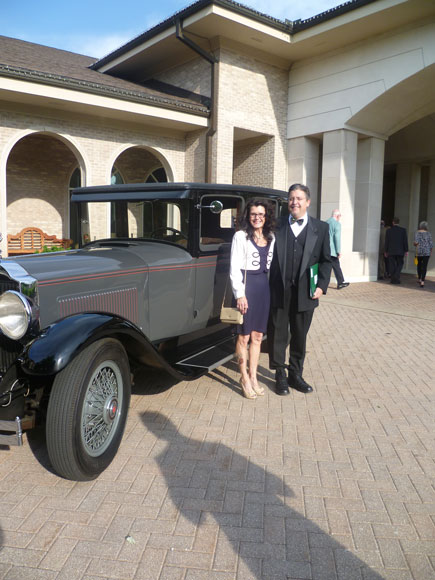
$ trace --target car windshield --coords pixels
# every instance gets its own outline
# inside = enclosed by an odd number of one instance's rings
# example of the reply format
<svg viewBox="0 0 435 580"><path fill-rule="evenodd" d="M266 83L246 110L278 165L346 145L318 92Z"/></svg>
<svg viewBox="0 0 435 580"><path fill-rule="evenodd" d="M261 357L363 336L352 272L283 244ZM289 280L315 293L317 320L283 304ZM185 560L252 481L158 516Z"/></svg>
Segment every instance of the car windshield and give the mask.
<svg viewBox="0 0 435 580"><path fill-rule="evenodd" d="M84 202L79 204L79 210L81 230L81 245L101 239L150 238L172 242L185 246L188 237L189 217L189 201L182 199L171 200L163 199L156 200L121 201L103 202ZM110 223L110 235L106 234Z"/></svg>

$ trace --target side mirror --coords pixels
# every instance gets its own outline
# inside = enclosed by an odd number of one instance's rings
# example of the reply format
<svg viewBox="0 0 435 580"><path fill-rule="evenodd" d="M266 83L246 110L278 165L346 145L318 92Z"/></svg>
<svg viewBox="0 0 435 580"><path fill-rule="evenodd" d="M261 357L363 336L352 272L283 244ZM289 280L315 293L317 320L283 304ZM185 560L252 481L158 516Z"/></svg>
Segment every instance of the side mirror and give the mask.
<svg viewBox="0 0 435 580"><path fill-rule="evenodd" d="M210 209L211 213L215 214L219 214L222 212L223 208L223 204L222 202L218 200L213 200L210 205L206 206L199 204L196 205L196 209Z"/></svg>

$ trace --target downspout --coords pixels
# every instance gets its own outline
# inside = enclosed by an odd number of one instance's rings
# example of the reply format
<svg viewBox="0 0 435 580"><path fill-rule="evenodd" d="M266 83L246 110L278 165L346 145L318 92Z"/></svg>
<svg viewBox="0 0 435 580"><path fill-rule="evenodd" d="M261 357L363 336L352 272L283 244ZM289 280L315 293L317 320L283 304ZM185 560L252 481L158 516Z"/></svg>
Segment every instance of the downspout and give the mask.
<svg viewBox="0 0 435 580"><path fill-rule="evenodd" d="M217 65L218 61L214 55L204 50L190 39L184 36L182 24L178 17L176 20L176 38L185 44L194 51L211 64L211 87L210 110L210 118L209 127L206 136L205 172L205 183L211 183L212 177L212 139L217 130L217 79L218 69Z"/></svg>

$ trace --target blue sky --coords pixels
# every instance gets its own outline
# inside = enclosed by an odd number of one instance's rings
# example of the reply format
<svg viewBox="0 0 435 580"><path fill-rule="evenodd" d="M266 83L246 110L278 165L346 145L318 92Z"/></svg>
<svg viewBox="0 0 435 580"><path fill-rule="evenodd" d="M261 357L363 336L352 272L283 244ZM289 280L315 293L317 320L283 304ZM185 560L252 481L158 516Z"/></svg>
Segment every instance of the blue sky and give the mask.
<svg viewBox="0 0 435 580"><path fill-rule="evenodd" d="M81 0L69 1L47 0L1 0L0 34L95 57L101 57L169 17L176 12L190 5L194 1L174 0ZM344 2L339 0L242 0L241 4L282 20L293 20L309 18Z"/></svg>

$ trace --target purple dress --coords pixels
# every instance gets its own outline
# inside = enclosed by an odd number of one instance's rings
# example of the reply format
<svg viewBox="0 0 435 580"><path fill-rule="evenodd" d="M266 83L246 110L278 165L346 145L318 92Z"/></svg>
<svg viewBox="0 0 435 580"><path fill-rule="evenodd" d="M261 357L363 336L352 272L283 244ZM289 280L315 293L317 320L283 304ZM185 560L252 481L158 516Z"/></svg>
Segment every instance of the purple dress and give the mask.
<svg viewBox="0 0 435 580"><path fill-rule="evenodd" d="M269 314L270 300L270 295L267 265L267 257L270 247L270 242L267 246L261 247L253 242L258 252L258 256L260 268L256 270L247 270L245 294L248 302L248 310L244 317L243 325L237 325L236 330L237 334L248 335L253 331L266 333ZM253 258L257 258L257 253L255 253ZM244 276L244 269L242 273Z"/></svg>

